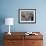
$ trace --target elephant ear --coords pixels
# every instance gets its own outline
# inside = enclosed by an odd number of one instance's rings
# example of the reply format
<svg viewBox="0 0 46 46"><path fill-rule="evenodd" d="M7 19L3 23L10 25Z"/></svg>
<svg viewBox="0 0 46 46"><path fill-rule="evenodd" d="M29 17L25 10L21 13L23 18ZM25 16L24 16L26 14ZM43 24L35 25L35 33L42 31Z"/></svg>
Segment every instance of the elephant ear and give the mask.
<svg viewBox="0 0 46 46"><path fill-rule="evenodd" d="M33 10L31 13L30 11L30 16L29 16L31 19L32 22L34 19L34 15Z"/></svg>
<svg viewBox="0 0 46 46"><path fill-rule="evenodd" d="M22 18L23 17L25 17L25 15L23 11L21 13Z"/></svg>

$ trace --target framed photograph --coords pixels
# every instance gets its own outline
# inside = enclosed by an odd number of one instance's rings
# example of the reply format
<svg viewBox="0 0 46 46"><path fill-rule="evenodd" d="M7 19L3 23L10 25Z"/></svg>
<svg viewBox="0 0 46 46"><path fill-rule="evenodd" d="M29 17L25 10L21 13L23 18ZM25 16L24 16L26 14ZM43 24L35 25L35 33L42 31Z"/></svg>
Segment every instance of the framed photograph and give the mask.
<svg viewBox="0 0 46 46"><path fill-rule="evenodd" d="M36 9L19 9L18 12L18 22L24 24L32 23L32 24L36 23Z"/></svg>

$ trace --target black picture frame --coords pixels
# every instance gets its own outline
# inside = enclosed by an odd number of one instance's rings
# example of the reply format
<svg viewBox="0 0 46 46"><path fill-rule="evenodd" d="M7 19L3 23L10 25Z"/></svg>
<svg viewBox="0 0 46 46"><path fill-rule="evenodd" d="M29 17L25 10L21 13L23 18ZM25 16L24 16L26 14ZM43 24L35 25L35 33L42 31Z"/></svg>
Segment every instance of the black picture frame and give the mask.
<svg viewBox="0 0 46 46"><path fill-rule="evenodd" d="M19 24L36 24L36 9L18 9L18 20Z"/></svg>

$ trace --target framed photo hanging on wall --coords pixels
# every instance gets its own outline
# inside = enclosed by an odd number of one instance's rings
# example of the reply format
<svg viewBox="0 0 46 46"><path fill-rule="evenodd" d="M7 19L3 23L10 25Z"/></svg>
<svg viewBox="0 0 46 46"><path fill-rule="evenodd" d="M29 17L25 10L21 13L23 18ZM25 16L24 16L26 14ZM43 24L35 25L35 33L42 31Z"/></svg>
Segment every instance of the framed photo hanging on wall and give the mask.
<svg viewBox="0 0 46 46"><path fill-rule="evenodd" d="M36 23L36 9L19 9L18 12L18 22L22 24L29 24L27 23L31 24L29 23L33 24Z"/></svg>

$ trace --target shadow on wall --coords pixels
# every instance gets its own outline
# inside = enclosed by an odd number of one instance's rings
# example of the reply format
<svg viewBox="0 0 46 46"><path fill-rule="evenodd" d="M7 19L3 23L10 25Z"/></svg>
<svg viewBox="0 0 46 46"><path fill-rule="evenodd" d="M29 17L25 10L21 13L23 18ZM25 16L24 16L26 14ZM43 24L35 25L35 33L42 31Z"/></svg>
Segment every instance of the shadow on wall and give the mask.
<svg viewBox="0 0 46 46"><path fill-rule="evenodd" d="M2 26L5 22L5 17L4 16L0 16L0 46L3 46L3 35L4 33L2 31Z"/></svg>
<svg viewBox="0 0 46 46"><path fill-rule="evenodd" d="M4 46L3 44L4 36L3 38L3 33L0 33L0 46Z"/></svg>
<svg viewBox="0 0 46 46"><path fill-rule="evenodd" d="M5 24L5 17L4 16L0 16L0 34L2 32L1 27L2 29L2 25Z"/></svg>

